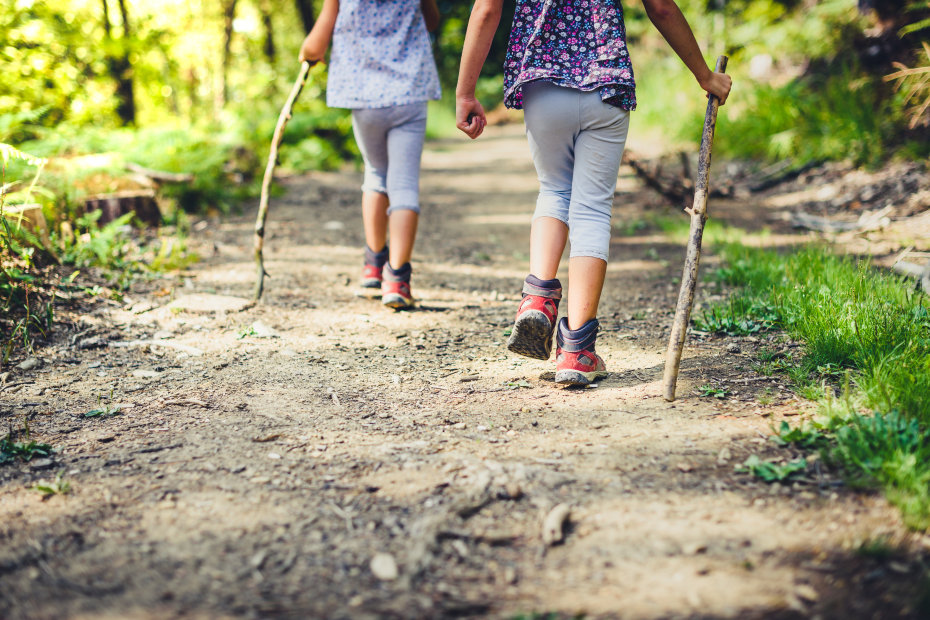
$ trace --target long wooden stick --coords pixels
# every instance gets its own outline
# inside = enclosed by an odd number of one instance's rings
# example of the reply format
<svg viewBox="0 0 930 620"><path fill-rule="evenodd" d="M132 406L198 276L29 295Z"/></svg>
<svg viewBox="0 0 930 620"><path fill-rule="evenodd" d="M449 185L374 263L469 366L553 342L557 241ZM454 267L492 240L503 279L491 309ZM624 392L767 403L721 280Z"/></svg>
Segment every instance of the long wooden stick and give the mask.
<svg viewBox="0 0 930 620"><path fill-rule="evenodd" d="M711 160L711 152L719 102L716 96L710 96L706 111L699 157L694 199L691 208L685 209L691 216L689 237L679 297L667 352L664 373L664 396L667 401L674 401L681 357L693 304L701 252L701 246L706 216L708 185L708 176ZM727 56L720 56L717 60L715 72L725 72L728 60Z"/></svg>
<svg viewBox="0 0 930 620"><path fill-rule="evenodd" d="M263 291L263 280L267 273L264 268L263 261L263 248L265 225L269 203L269 198L274 168L277 161L278 150L283 137L285 127L292 115L292 109L305 84L311 66L311 62L303 61L301 66L299 74L279 115L272 140L267 163L263 179L260 202L255 228L254 241L254 255L257 273L254 295L256 303L260 298Z"/></svg>

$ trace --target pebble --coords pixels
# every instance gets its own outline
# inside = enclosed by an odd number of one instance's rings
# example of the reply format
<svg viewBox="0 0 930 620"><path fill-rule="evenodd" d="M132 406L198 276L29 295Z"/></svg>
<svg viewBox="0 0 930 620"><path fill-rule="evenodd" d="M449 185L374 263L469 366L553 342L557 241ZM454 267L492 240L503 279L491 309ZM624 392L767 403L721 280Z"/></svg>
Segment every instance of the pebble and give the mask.
<svg viewBox="0 0 930 620"><path fill-rule="evenodd" d="M152 339L157 340L174 338L175 334L173 332L166 330L160 330L153 333Z"/></svg>
<svg viewBox="0 0 930 620"><path fill-rule="evenodd" d="M31 356L16 366L20 370L27 371L32 370L40 366L41 363L39 359Z"/></svg>
<svg viewBox="0 0 930 620"><path fill-rule="evenodd" d="M392 555L382 552L374 555L370 563L371 570L375 577L383 581L391 581L397 579L399 572L397 564Z"/></svg>
<svg viewBox="0 0 930 620"><path fill-rule="evenodd" d="M156 378L162 374L157 371L140 369L142 370L136 370L132 372L132 376L138 378Z"/></svg>
<svg viewBox="0 0 930 620"><path fill-rule="evenodd" d="M337 231L344 230L345 226L344 222L337 220L333 220L324 222L323 229L329 231Z"/></svg>
<svg viewBox="0 0 930 620"><path fill-rule="evenodd" d="M82 350L98 348L107 346L107 340L99 336L94 336L80 339L77 343L77 348Z"/></svg>
<svg viewBox="0 0 930 620"><path fill-rule="evenodd" d="M281 456L281 455L275 452L272 452L268 454L268 458L275 460L283 458Z"/></svg>
<svg viewBox="0 0 930 620"><path fill-rule="evenodd" d="M457 430L463 430L467 428L467 426L465 422L458 422L453 425L453 428Z"/></svg>
<svg viewBox="0 0 930 620"><path fill-rule="evenodd" d="M41 459L35 459L30 462L30 468L34 470L42 470L49 469L54 467L55 463L52 459L48 458L43 458Z"/></svg>
<svg viewBox="0 0 930 620"><path fill-rule="evenodd" d="M732 343L727 345L726 350L727 352L732 353L740 353L740 346L734 343Z"/></svg>
<svg viewBox="0 0 930 620"><path fill-rule="evenodd" d="M265 324L261 321L255 321L251 326L252 333L251 336L258 338L277 338L279 335L276 330Z"/></svg>

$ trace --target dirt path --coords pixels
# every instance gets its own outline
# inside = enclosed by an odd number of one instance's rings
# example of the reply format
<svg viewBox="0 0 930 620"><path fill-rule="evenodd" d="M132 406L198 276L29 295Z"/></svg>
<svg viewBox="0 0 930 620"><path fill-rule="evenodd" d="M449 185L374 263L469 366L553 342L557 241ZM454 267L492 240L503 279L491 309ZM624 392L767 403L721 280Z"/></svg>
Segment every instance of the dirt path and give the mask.
<svg viewBox="0 0 930 620"><path fill-rule="evenodd" d="M720 339L693 343L686 351L678 402L670 406L660 396L662 361L683 249L650 232L614 239L601 315L604 332L598 346L613 374L594 389L564 390L551 383L553 364L517 358L503 348L525 272L528 226L536 185L524 139L513 127L495 130L481 143L432 143L425 158L424 214L413 275L419 310L398 314L352 295L362 244L356 173L331 174L291 180L272 208L267 245L269 280L263 305L238 313L198 314L166 308L169 297L195 292L248 296L254 275L248 252L253 214L195 229L205 257L179 289L131 295L129 303L106 305L43 353L43 367L11 377L1 393L3 421L29 417L33 437L61 448L53 462L0 466L0 618L326 617L330 618L492 616L553 612L601 617L918 617L912 602L921 574L915 550L921 540L905 533L894 511L879 497L851 492L827 477L772 487L733 471L749 455L775 452L767 438L772 421L803 408L776 380L761 380L750 370L757 339ZM614 208L618 223L638 218L653 200L625 170ZM541 518L559 502L573 507L564 544L546 549L540 539ZM64 470L73 492L46 500L28 487ZM725 401L697 397L698 385L725 379L732 393ZM762 217L745 205L718 208L749 223ZM84 418L87 410L119 404L119 415ZM149 338L165 346L117 346Z"/></svg>

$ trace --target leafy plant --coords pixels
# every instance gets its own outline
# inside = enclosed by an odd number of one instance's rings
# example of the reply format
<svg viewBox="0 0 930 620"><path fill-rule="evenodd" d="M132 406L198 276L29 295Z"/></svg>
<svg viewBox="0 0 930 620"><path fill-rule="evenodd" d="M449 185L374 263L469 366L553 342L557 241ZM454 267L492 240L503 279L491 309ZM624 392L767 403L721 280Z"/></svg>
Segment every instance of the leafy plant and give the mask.
<svg viewBox="0 0 930 620"><path fill-rule="evenodd" d="M54 495L64 495L70 493L71 489L71 485L70 482L64 479L64 472L60 471L53 482L45 484L43 483L38 483L33 486L32 489L43 494L43 499L46 499Z"/></svg>
<svg viewBox="0 0 930 620"><path fill-rule="evenodd" d="M708 384L700 386L699 396L704 397L711 397L719 399L725 399L730 393L726 388L718 387Z"/></svg>
<svg viewBox="0 0 930 620"><path fill-rule="evenodd" d="M7 435L0 440L0 465L9 463L18 459L22 461L29 461L36 456L47 457L51 455L54 449L51 445L35 441L29 439L29 430L28 425L24 419L23 428L19 431L15 431L11 426ZM23 441L16 441L19 435L23 436Z"/></svg>
<svg viewBox="0 0 930 620"><path fill-rule="evenodd" d="M742 465L736 467L736 471L740 473L748 473L766 482L782 482L788 480L792 477L805 472L807 467L807 461L803 458L788 462L784 464L779 464L773 461L763 461L756 455L750 455Z"/></svg>

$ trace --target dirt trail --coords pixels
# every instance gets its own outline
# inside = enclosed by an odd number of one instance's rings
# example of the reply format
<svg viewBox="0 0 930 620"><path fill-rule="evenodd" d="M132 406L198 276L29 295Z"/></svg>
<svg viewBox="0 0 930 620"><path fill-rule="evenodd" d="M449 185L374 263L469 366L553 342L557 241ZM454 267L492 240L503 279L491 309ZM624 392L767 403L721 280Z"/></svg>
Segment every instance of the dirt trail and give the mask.
<svg viewBox="0 0 930 620"><path fill-rule="evenodd" d="M775 379L760 380L750 369L758 338L692 341L686 349L678 401L671 406L659 397L664 349L684 249L653 233L615 237L601 313L603 333L598 345L612 374L594 389L564 390L550 382L555 363L516 358L503 348L527 265L528 225L537 186L521 131L509 126L474 144L456 140L429 144L423 181L424 213L414 265L415 312L396 313L353 295L362 243L357 174L350 172L292 179L272 207L266 251L270 279L262 305L239 313L199 314L169 310L161 284L123 304L105 305L43 353L43 367L11 378L1 393L3 421L29 417L34 437L62 449L47 470L29 464L0 466L0 618L327 617L331 618L493 616L551 612L607 617L918 617L910 603L921 574L913 550L920 541L904 531L895 512L879 496L852 493L827 476L787 486L762 484L733 471L749 454L771 454L770 423L803 408ZM251 212L198 229L195 238L205 258L172 295L200 292L248 296L252 285ZM655 201L624 170L614 210L617 223L637 218ZM546 549L540 539L541 518L559 502L573 507L564 544ZM62 469L74 490L46 501L28 487ZM725 401L697 397L697 386L725 378L733 395ZM383 552L398 566L395 580L375 577L370 561ZM745 205L718 205L717 211L761 223L762 213ZM101 405L122 406L119 415L85 418L82 414ZM116 346L154 337L166 346ZM379 555L378 572L390 578L391 560Z"/></svg>

